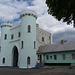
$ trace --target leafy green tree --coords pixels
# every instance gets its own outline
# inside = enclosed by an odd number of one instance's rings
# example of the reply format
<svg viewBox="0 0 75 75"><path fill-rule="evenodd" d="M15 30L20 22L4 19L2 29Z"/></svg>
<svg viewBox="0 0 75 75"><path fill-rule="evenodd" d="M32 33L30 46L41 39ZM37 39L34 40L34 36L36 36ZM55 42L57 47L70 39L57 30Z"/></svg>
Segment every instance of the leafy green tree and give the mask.
<svg viewBox="0 0 75 75"><path fill-rule="evenodd" d="M74 25L73 25L75 28L75 0L46 0L46 3L48 7L48 13L53 16L60 21L62 18L63 22L67 22L67 24L73 23L72 22L72 20Z"/></svg>

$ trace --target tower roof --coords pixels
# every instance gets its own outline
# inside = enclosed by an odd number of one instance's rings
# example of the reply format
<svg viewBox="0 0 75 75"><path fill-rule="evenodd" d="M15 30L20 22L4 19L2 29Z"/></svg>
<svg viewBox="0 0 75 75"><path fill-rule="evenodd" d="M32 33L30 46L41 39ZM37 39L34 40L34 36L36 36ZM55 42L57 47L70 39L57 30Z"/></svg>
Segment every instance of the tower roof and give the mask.
<svg viewBox="0 0 75 75"><path fill-rule="evenodd" d="M26 10L21 12L20 17L27 15L33 15L36 19L37 17L37 13L34 11L30 10Z"/></svg>
<svg viewBox="0 0 75 75"><path fill-rule="evenodd" d="M12 27L14 25L10 23L3 23L2 22L1 27L7 26Z"/></svg>

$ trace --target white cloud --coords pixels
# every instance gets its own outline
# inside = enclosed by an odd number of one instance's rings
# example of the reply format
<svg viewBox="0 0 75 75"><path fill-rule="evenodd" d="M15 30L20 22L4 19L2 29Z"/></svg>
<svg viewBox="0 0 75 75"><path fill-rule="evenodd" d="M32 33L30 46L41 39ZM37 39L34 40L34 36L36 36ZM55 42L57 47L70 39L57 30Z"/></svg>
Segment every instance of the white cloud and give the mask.
<svg viewBox="0 0 75 75"><path fill-rule="evenodd" d="M47 11L44 15L38 17L37 22L38 23L39 23L41 28L46 30L47 31L52 33L53 37L53 41L54 43L58 43L62 40L72 41L75 40L75 28L74 30L72 23L71 25L67 25L67 24L62 22L62 19L60 22L57 20L52 16L48 14L47 15Z"/></svg>
<svg viewBox="0 0 75 75"><path fill-rule="evenodd" d="M36 11L39 16L40 16L44 13L47 12L47 7L45 3L45 0L35 0L31 3L35 6L28 6L27 9L34 10Z"/></svg>
<svg viewBox="0 0 75 75"><path fill-rule="evenodd" d="M0 0L0 2L7 2L12 0Z"/></svg>
<svg viewBox="0 0 75 75"><path fill-rule="evenodd" d="M3 22L10 21L11 21L20 17L20 14L19 13L26 8L27 5L26 2L10 2L6 4L2 3L4 4L0 4L0 18Z"/></svg>
<svg viewBox="0 0 75 75"><path fill-rule="evenodd" d="M39 23L41 28L45 29L45 30L50 31L53 33L60 31L60 30L65 30L65 28L69 27L68 28L73 26L67 26L66 23L62 23L62 21L59 22L58 20L56 20L54 17L46 13L40 17L38 17L38 19L37 19L37 23ZM44 27L44 26L46 26ZM45 28L45 27L47 27Z"/></svg>
<svg viewBox="0 0 75 75"><path fill-rule="evenodd" d="M28 3L22 0L19 2L17 0L11 1L13 0L0 0L0 16L0 20L4 22L9 21L11 22L11 20L14 24L13 20L19 18L20 16L20 12L27 9L29 10L33 10L37 12L38 15L37 22L40 26L41 28L46 30L47 31L52 33L53 34L54 42L57 42L63 39L67 39L72 40L73 39L74 41L74 30L72 24L70 25L72 26L67 26L67 24L66 23L62 23L62 21L58 22L60 21L58 21L52 16L47 13L47 9L48 9L47 5L45 3L46 0L35 0L32 2L33 6L30 6L27 4ZM7 3L1 3L2 2L6 1L5 2ZM19 21L15 22L16 23ZM72 39L71 37L72 35Z"/></svg>

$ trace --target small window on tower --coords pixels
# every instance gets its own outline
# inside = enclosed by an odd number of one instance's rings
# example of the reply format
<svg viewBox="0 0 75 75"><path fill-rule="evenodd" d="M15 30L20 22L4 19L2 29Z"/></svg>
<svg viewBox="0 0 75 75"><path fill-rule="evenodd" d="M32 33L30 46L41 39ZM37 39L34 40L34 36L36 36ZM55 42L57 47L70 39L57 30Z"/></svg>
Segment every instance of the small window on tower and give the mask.
<svg viewBox="0 0 75 75"><path fill-rule="evenodd" d="M24 43L25 42L21 41L21 47L23 50Z"/></svg>
<svg viewBox="0 0 75 75"><path fill-rule="evenodd" d="M18 31L18 37L22 36L21 35L20 31L19 33Z"/></svg>
<svg viewBox="0 0 75 75"><path fill-rule="evenodd" d="M0 47L0 53L1 51L1 45Z"/></svg>
<svg viewBox="0 0 75 75"><path fill-rule="evenodd" d="M27 60L27 65L30 65L30 57L28 57Z"/></svg>
<svg viewBox="0 0 75 75"><path fill-rule="evenodd" d="M3 65L5 62L5 58L3 58Z"/></svg>
<svg viewBox="0 0 75 75"><path fill-rule="evenodd" d="M31 32L31 27L32 26L28 25L28 33Z"/></svg>
<svg viewBox="0 0 75 75"><path fill-rule="evenodd" d="M13 33L11 36L11 39L15 38L14 37Z"/></svg>
<svg viewBox="0 0 75 75"><path fill-rule="evenodd" d="M36 47L36 41L34 41L34 50Z"/></svg>
<svg viewBox="0 0 75 75"><path fill-rule="evenodd" d="M4 39L6 40L7 39L7 35L6 33Z"/></svg>

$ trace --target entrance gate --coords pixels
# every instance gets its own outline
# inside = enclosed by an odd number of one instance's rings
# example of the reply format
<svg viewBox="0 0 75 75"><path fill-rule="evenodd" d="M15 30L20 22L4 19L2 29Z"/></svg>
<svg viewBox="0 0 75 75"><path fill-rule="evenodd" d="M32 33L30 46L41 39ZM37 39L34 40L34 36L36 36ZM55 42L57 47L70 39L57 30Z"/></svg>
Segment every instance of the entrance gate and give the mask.
<svg viewBox="0 0 75 75"><path fill-rule="evenodd" d="M16 67L18 66L18 50L16 46L14 46L13 49L13 66Z"/></svg>

